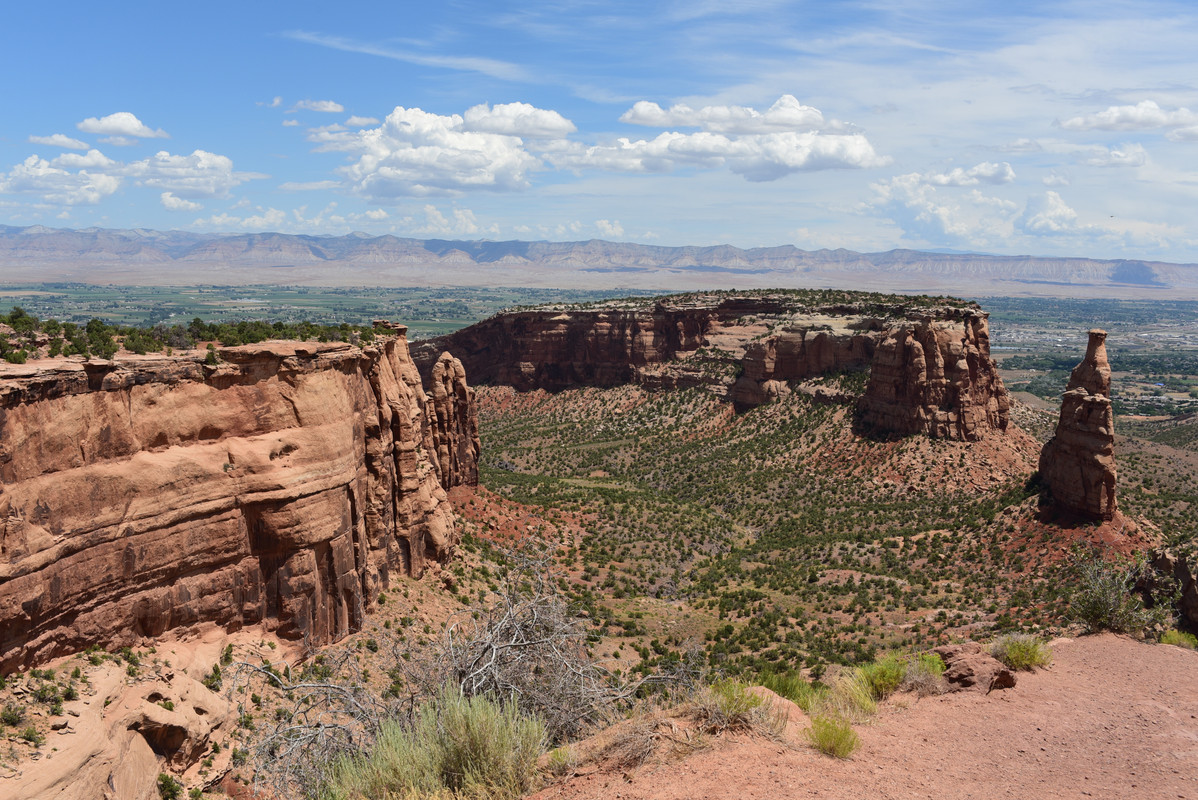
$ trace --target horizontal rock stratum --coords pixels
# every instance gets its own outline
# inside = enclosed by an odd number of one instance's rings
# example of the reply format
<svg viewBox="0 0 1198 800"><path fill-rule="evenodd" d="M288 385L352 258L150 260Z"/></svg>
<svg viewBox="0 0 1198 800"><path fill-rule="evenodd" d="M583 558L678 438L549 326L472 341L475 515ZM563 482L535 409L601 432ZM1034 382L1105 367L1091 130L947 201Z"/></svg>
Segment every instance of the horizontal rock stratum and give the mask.
<svg viewBox="0 0 1198 800"><path fill-rule="evenodd" d="M473 382L555 391L578 385L605 386L633 383L656 389L706 386L724 395L742 410L769 402L801 382L848 370L869 373L859 408L862 430L885 435L924 434L942 439L973 440L1005 431L1009 422L1009 394L990 355L988 317L976 304L944 298L908 297L836 291L694 293L655 299L612 301L584 306L556 306L502 313L463 330L415 344L412 353L422 372L428 373L443 349L460 357ZM807 386L817 400L833 396Z"/></svg>
<svg viewBox="0 0 1198 800"><path fill-rule="evenodd" d="M458 540L445 489L456 483L477 481L478 442L473 396L460 363L449 356L437 359L436 386L425 394L400 325L365 348L339 343L274 342L220 349L218 365L204 364L202 354L85 363L66 359L0 370L0 669L7 672L96 644L112 649L169 631L211 622L232 629L258 622L314 647L337 639L357 628L393 574L420 575L428 562L446 558Z"/></svg>

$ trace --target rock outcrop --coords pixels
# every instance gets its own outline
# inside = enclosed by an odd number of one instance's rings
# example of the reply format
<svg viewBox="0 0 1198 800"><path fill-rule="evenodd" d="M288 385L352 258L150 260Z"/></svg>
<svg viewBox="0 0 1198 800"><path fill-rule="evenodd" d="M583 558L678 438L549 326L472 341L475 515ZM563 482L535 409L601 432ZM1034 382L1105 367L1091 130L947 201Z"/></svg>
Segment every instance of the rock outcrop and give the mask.
<svg viewBox="0 0 1198 800"><path fill-rule="evenodd" d="M428 399L400 328L369 346L280 342L221 349L218 366L205 365L200 355L84 363L59 359L50 366L5 367L0 374L0 670L10 671L95 644L110 648L209 621L233 630L255 622L316 647L356 630L394 573L419 576L429 562L445 559L458 539L444 488L476 480L477 438L472 395L460 366L448 357Z"/></svg>
<svg viewBox="0 0 1198 800"><path fill-rule="evenodd" d="M555 391L578 385L612 386L636 382L644 368L660 365L700 346L712 316L710 310L676 309L659 304L648 310L603 309L592 311L526 311L501 314L455 333L413 344L413 356L427 377L442 351L449 350L459 357L473 382L509 385L523 392L537 388Z"/></svg>
<svg viewBox="0 0 1198 800"><path fill-rule="evenodd" d="M967 311L940 319L929 316L913 323L891 326L877 345L871 365L870 377L861 405L861 420L872 429L903 435L923 433L932 437L968 441L979 439L990 431L1004 431L1009 423L1010 398L990 355L987 315Z"/></svg>
<svg viewBox="0 0 1198 800"><path fill-rule="evenodd" d="M1116 479L1113 414L1110 396L1111 371L1105 345L1106 331L1091 330L1084 360L1073 370L1062 400L1061 414L1054 436L1041 451L1039 472L1058 510L1088 518L1110 520L1116 515Z"/></svg>
<svg viewBox="0 0 1198 800"><path fill-rule="evenodd" d="M576 385L613 386L632 382L653 390L704 386L730 399L740 411L767 403L795 388L794 384L829 373L870 372L870 378L861 401L862 421L873 432L972 440L1007 429L1010 399L990 355L987 315L974 304L891 298L863 293L797 292L680 295L648 302L618 301L591 308L562 307L504 313L455 333L413 345L413 357L427 378L444 349L458 355L474 382L505 384L520 390L543 389L555 392ZM818 397L841 397L831 389L801 387Z"/></svg>

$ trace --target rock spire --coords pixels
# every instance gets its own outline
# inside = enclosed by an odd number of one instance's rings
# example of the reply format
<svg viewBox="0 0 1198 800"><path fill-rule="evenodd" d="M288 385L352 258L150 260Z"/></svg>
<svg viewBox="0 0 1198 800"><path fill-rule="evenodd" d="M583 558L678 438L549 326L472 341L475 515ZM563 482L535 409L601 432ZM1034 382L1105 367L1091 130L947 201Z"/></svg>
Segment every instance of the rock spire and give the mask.
<svg viewBox="0 0 1198 800"><path fill-rule="evenodd" d="M1110 396L1111 371L1105 345L1106 331L1094 329L1089 332L1089 341L1085 357L1073 371L1063 397L1060 417L1055 435L1043 448L1040 459L1040 473L1058 509L1091 518L1111 520L1116 512L1116 474L1114 452L1113 412Z"/></svg>

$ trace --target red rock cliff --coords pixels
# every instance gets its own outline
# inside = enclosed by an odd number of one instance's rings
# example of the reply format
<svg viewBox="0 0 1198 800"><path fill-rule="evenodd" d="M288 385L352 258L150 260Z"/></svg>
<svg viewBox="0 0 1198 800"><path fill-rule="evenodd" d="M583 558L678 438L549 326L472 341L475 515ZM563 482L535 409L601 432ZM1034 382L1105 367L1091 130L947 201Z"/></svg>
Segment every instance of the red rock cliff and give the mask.
<svg viewBox="0 0 1198 800"><path fill-rule="evenodd" d="M938 318L927 316L919 321L891 326L878 343L872 360L869 381L860 407L862 420L869 428L903 435L923 433L933 437L969 441L981 438L991 431L1005 431L1009 423L1009 394L990 355L988 323L986 314L966 311L960 313L945 313Z"/></svg>
<svg viewBox="0 0 1198 800"><path fill-rule="evenodd" d="M844 302L828 302L827 292L815 304L794 293L735 295L712 293L663 298L639 308L614 302L611 307L523 311L502 314L453 334L414 345L414 358L427 376L443 348L458 354L475 382L508 384L522 391L536 388L558 390L577 385L611 386L634 382L653 389L704 385L726 396L741 410L764 404L791 390L790 384L833 372L868 370L871 376L861 405L863 423L871 430L902 435L919 434L970 441L1007 428L1010 397L990 356L987 315L972 304L944 305L844 292Z"/></svg>
<svg viewBox="0 0 1198 800"><path fill-rule="evenodd" d="M1073 370L1062 400L1061 413L1054 437L1043 447L1040 459L1040 474L1056 505L1062 510L1092 518L1110 520L1116 513L1116 474L1114 452L1113 411L1110 396L1111 371L1105 345L1106 331L1091 330L1087 350L1082 362Z"/></svg>
<svg viewBox="0 0 1198 800"><path fill-rule="evenodd" d="M0 669L11 670L97 643L110 648L207 621L232 628L261 622L315 647L354 631L394 572L418 577L429 561L445 559L458 539L443 487L476 479L477 438L471 392L451 358L430 400L423 389L401 328L372 346L278 342L224 349L215 368L196 358L133 358L113 364L60 361L49 367L7 368L0 376Z"/></svg>

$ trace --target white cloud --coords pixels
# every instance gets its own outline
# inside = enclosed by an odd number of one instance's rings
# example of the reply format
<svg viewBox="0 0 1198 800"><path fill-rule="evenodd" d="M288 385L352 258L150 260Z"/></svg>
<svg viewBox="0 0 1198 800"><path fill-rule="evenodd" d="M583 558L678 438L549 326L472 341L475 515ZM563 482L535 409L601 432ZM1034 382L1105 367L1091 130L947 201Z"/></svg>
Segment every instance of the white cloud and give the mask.
<svg viewBox="0 0 1198 800"><path fill-rule="evenodd" d="M139 139L122 136L109 136L107 137L101 137L101 142L115 146L133 146L139 144Z"/></svg>
<svg viewBox="0 0 1198 800"><path fill-rule="evenodd" d="M91 149L85 154L67 153L54 158L51 162L52 166L78 169L86 169L109 168L120 165L119 163L104 156L99 150Z"/></svg>
<svg viewBox="0 0 1198 800"><path fill-rule="evenodd" d="M601 236L610 237L623 237L625 232L623 227L619 221L611 221L604 219L600 219L595 221L595 226L598 230Z"/></svg>
<svg viewBox="0 0 1198 800"><path fill-rule="evenodd" d="M372 125L376 125L380 122L377 118L366 116L359 116L355 115L348 118L344 124L350 127L364 127Z"/></svg>
<svg viewBox="0 0 1198 800"><path fill-rule="evenodd" d="M1042 178L1043 184L1047 186L1067 186L1071 185L1071 179L1069 175L1066 171L1058 169L1052 169L1048 175Z"/></svg>
<svg viewBox="0 0 1198 800"><path fill-rule="evenodd" d="M275 96L270 102L264 103L259 101L258 105L262 105L271 108L277 108L282 105L283 99L281 96Z"/></svg>
<svg viewBox="0 0 1198 800"><path fill-rule="evenodd" d="M300 121L296 119L284 119L281 124L285 127L297 127L301 125Z"/></svg>
<svg viewBox="0 0 1198 800"><path fill-rule="evenodd" d="M294 112L300 110L306 110L324 113L343 113L344 107L340 104L330 100L314 100L306 99L298 102L289 111Z"/></svg>
<svg viewBox="0 0 1198 800"><path fill-rule="evenodd" d="M463 115L462 130L534 138L554 138L563 137L577 130L575 125L556 111L537 108L524 102L515 102L491 107L485 103L468 108Z"/></svg>
<svg viewBox="0 0 1198 800"><path fill-rule="evenodd" d="M1198 141L1198 125L1183 127L1171 131L1166 134L1166 138L1172 141L1178 142L1191 141Z"/></svg>
<svg viewBox="0 0 1198 800"><path fill-rule="evenodd" d="M939 173L925 174L922 179L930 184L940 186L969 186L985 183L995 185L1009 183L1014 180L1015 176L1014 170L1009 163L982 162L966 170L957 167L947 173Z"/></svg>
<svg viewBox="0 0 1198 800"><path fill-rule="evenodd" d="M397 107L378 128L346 132L327 131L310 133L308 139L318 144L317 151L340 151L358 155L356 162L339 170L353 191L367 198L384 200L402 196L425 196L437 194L453 194L467 189L514 190L528 187L528 173L542 165L540 159L529 152L518 136L469 129L461 115L442 116L414 108Z"/></svg>
<svg viewBox="0 0 1198 800"><path fill-rule="evenodd" d="M100 173L91 173L86 170L73 172L57 167L35 155L31 155L5 175L0 176L0 193L38 195L43 202L58 205L93 205L116 192L121 184L121 177Z"/></svg>
<svg viewBox="0 0 1198 800"><path fill-rule="evenodd" d="M450 236L465 236L479 233L480 229L474 213L468 209L454 208L452 212L453 220L448 219L444 214L431 204L426 204L423 208L425 219L423 226L414 228L413 232L419 235Z"/></svg>
<svg viewBox="0 0 1198 800"><path fill-rule="evenodd" d="M793 95L782 95L767 111L760 112L750 107L733 105L707 106L696 109L681 103L664 110L654 102L640 101L620 117L620 122L653 127L695 127L706 131L733 134L758 134L775 132L820 130L826 126L823 114L818 109L801 104Z"/></svg>
<svg viewBox="0 0 1198 800"><path fill-rule="evenodd" d="M137 138L169 138L168 134L161 129L154 130L145 125L133 113L121 111L99 118L92 117L79 122L76 127L86 133L98 134L116 137Z"/></svg>
<svg viewBox="0 0 1198 800"><path fill-rule="evenodd" d="M222 212L205 219L196 219L192 226L221 231L235 230L239 229L252 230L279 229L287 223L287 216L285 212L272 208L266 209L258 208L259 213L245 217L239 217Z"/></svg>
<svg viewBox="0 0 1198 800"><path fill-rule="evenodd" d="M160 196L161 205L168 210L175 211L197 211L203 208L202 204L177 197L170 192L163 192Z"/></svg>
<svg viewBox="0 0 1198 800"><path fill-rule="evenodd" d="M325 190L334 189L342 185L340 182L332 180L321 180L323 181L300 182L287 182L280 184L278 188L283 191L302 191Z"/></svg>
<svg viewBox="0 0 1198 800"><path fill-rule="evenodd" d="M232 160L228 157L196 149L191 155L183 156L161 151L150 158L129 164L125 168L125 173L138 179L139 184L169 191L184 197L203 197L226 196L231 189L251 179L267 177L261 174L234 172Z"/></svg>
<svg viewBox="0 0 1198 800"><path fill-rule="evenodd" d="M1018 210L1018 205L1004 199L988 196L975 189L963 196L959 193L943 194L929 178L938 174L907 173L871 184L874 196L862 206L861 211L878 214L893 220L906 233L924 241L982 246L1006 240L1011 230L1010 220Z"/></svg>
<svg viewBox="0 0 1198 800"><path fill-rule="evenodd" d="M1115 148L1095 148L1094 154L1084 162L1088 165L1102 167L1136 167L1143 166L1148 160L1147 153L1143 146L1137 143L1128 143Z"/></svg>
<svg viewBox="0 0 1198 800"><path fill-rule="evenodd" d="M808 132L791 132L732 137L715 133L701 132L692 134L663 133L652 140L619 139L613 144L568 148L545 155L556 165L567 168L593 168L629 172L667 172L679 167L714 168L724 166L751 181L770 181L798 171L882 166L890 162L890 158L878 156L867 139L862 134L830 135Z"/></svg>
<svg viewBox="0 0 1198 800"><path fill-rule="evenodd" d="M31 143L68 149L87 150L88 146L85 142L72 138L60 133L57 133L50 136L36 136L32 135L27 139Z"/></svg>
<svg viewBox="0 0 1198 800"><path fill-rule="evenodd" d="M1063 199L1057 192L1047 191L1043 195L1030 198L1023 213L1015 222L1016 227L1024 233L1036 235L1057 234L1075 231L1078 227L1077 222L1078 214Z"/></svg>
<svg viewBox="0 0 1198 800"><path fill-rule="evenodd" d="M1135 105L1111 106L1104 111L1072 118L1060 123L1060 127L1067 130L1085 131L1094 130L1117 131L1139 131L1175 127L1198 125L1198 115L1184 107L1171 110L1162 109L1157 103L1151 100L1145 100Z"/></svg>

